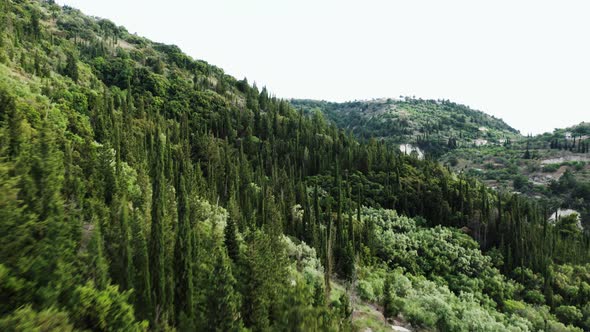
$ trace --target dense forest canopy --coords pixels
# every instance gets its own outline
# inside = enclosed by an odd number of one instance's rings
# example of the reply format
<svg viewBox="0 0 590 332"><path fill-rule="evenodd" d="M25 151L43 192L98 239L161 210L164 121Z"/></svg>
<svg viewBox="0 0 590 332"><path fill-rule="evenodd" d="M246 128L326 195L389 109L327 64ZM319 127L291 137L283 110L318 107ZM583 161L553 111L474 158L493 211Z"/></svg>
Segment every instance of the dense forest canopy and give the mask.
<svg viewBox="0 0 590 332"><path fill-rule="evenodd" d="M379 99L339 103L309 100L291 100L292 104L307 114L321 113L332 123L345 130L349 130L358 138L365 141L375 138L391 144L399 145L402 152L436 160L447 166L457 173L462 173L481 180L490 187L521 193L530 197L541 197L547 201L546 206L557 214L567 211L574 211L580 217L582 225L589 228L590 220L590 124L584 122L568 128L556 129L552 132L534 136L522 135L502 121L486 114L446 100L426 100L406 97L397 99Z"/></svg>
<svg viewBox="0 0 590 332"><path fill-rule="evenodd" d="M132 34L108 20L89 17L74 9L39 0L0 0L0 330L7 331L164 331L321 331L354 330L377 324L359 313L370 304L379 306L386 317L399 319L416 330L465 331L579 331L590 328L590 240L569 218L551 224L546 221L550 212L545 202L489 188L475 178L456 174L432 159L421 160L401 153L396 146L373 138L362 140L328 122L319 112L308 113L243 80L238 80L206 62L189 58L178 47L156 43Z"/></svg>

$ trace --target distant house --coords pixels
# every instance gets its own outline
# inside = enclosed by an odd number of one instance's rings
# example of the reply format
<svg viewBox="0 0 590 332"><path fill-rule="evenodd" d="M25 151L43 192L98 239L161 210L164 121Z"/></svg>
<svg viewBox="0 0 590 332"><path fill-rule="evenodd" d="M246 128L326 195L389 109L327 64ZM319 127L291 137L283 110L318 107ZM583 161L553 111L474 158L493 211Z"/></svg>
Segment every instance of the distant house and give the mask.
<svg viewBox="0 0 590 332"><path fill-rule="evenodd" d="M408 155L415 155L416 158L420 159L424 159L424 152L418 147L414 146L411 144L400 144L400 151L405 154Z"/></svg>
<svg viewBox="0 0 590 332"><path fill-rule="evenodd" d="M488 140L484 139L478 139L480 138L474 140L475 147L476 146L483 146L488 144Z"/></svg>
<svg viewBox="0 0 590 332"><path fill-rule="evenodd" d="M581 220L579 212L575 210L569 209L559 209L551 215L548 220L550 224L556 224L561 218L569 216L573 214L577 215L577 226L580 230L584 229L581 223Z"/></svg>
<svg viewBox="0 0 590 332"><path fill-rule="evenodd" d="M565 132L564 136L566 140L570 140L574 138L572 138L572 133L570 132Z"/></svg>

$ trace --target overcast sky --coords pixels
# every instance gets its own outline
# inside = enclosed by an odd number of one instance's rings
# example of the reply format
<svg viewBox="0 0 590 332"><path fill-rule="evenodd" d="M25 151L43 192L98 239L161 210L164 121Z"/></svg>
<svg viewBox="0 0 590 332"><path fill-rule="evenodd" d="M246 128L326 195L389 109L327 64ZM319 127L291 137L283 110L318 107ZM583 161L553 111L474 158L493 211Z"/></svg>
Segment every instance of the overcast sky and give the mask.
<svg viewBox="0 0 590 332"><path fill-rule="evenodd" d="M590 120L590 3L586 1L516 1L364 0L360 1L334 0L142 0L58 0L88 14L110 19L132 32L160 42L175 44L192 57L205 60L239 79L245 77L261 86L266 85L277 97L321 99L335 101L405 96L450 100L465 104L501 118L523 133L538 133Z"/></svg>

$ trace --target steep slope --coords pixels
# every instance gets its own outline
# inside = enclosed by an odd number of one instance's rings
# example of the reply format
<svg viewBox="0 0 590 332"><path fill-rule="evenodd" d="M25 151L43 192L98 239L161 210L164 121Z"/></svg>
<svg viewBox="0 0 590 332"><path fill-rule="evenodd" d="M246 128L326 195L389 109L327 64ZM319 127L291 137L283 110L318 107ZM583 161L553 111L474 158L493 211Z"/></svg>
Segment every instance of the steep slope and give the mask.
<svg viewBox="0 0 590 332"><path fill-rule="evenodd" d="M386 317L406 317L419 329L464 330L479 321L482 330L530 331L544 329L577 331L588 326L588 238L567 222L545 223L545 211L539 202L505 192L492 191L473 178L453 174L436 162L409 157L379 141L362 142L327 122L318 113L310 117L242 80L237 80L205 62L191 59L176 47L152 42L131 34L107 20L89 17L72 8L56 6L52 1L0 1L0 281L0 330L11 330L186 331L348 330L353 329L351 295L355 288L367 302L384 304ZM344 286L332 289L333 279Z"/></svg>

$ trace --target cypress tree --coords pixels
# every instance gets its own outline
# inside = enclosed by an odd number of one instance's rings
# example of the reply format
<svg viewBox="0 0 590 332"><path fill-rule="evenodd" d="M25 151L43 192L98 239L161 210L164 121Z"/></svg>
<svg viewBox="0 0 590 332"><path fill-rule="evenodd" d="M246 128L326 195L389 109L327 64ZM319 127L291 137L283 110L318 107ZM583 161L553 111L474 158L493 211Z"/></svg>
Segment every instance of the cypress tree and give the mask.
<svg viewBox="0 0 590 332"><path fill-rule="evenodd" d="M325 245L324 276L324 280L326 288L326 298L329 299L331 290L331 286L330 281L332 269L332 231L331 212L330 203L328 203L327 212L326 211L327 219L326 228Z"/></svg>
<svg viewBox="0 0 590 332"><path fill-rule="evenodd" d="M210 278L209 285L211 285L207 295L207 316L206 330L215 331L234 331L238 329L239 325L239 297L235 290L236 282L233 276L227 255L223 249L218 248L214 265Z"/></svg>
<svg viewBox="0 0 590 332"><path fill-rule="evenodd" d="M73 52L68 52L67 55L67 60L66 65L64 69L64 74L68 76L76 83L79 79L79 73L77 64L77 60Z"/></svg>
<svg viewBox="0 0 590 332"><path fill-rule="evenodd" d="M314 284L313 303L314 307L322 307L326 305L326 298L324 286L322 282L316 280Z"/></svg>
<svg viewBox="0 0 590 332"><path fill-rule="evenodd" d="M529 150L530 150L530 135L528 135L527 138L526 150L523 157L525 159L529 159L531 158L531 154Z"/></svg>
<svg viewBox="0 0 590 332"><path fill-rule="evenodd" d="M30 211L38 214L35 233L39 235L31 249L34 254L35 260L27 268L29 274L39 287L39 303L49 303L56 302L59 296L63 296L73 290L69 287L68 280L72 280L73 276L68 274L66 261L72 259L71 255L74 254L73 242L68 239L73 234L72 225L65 222L64 200L61 194L64 175L64 170L61 151L57 150L58 145L57 141L58 135L56 129L49 120L45 120L42 126L39 139L34 146L33 164L31 170L32 179L37 190L34 194L30 193L25 194L26 199L32 199L27 205L37 211Z"/></svg>
<svg viewBox="0 0 590 332"><path fill-rule="evenodd" d="M189 209L185 175L181 173L178 197L178 224L174 252L174 305L177 322L190 325L193 320L194 303L193 296L194 292L193 283L192 265L193 261L192 253L191 228L189 218L190 213Z"/></svg>
<svg viewBox="0 0 590 332"><path fill-rule="evenodd" d="M8 123L8 156L15 157L20 153L20 145L25 138L23 134L23 125L22 125L24 118L21 111L17 107L14 98L4 91L0 91L0 120L4 121Z"/></svg>
<svg viewBox="0 0 590 332"><path fill-rule="evenodd" d="M231 260L235 263L239 260L239 245L237 241L236 234L236 227L233 218L229 217L224 231L224 242L227 249L228 255Z"/></svg>
<svg viewBox="0 0 590 332"><path fill-rule="evenodd" d="M148 249L145 233L141 225L141 220L138 212L134 212L131 224L131 229L133 234L132 241L132 245L134 250L133 254L134 280L134 284L133 301L135 306L137 317L141 319L147 319L151 318L153 314L152 301L152 294Z"/></svg>
<svg viewBox="0 0 590 332"><path fill-rule="evenodd" d="M271 304L271 295L273 284L272 278L276 278L275 274L278 270L270 273L271 268L277 257L276 253L272 252L270 237L261 231L257 230L249 235L248 241L249 245L242 261L242 293L244 297L242 309L244 324L253 330L268 330L270 325L269 316L269 308Z"/></svg>
<svg viewBox="0 0 590 332"><path fill-rule="evenodd" d="M129 217L129 209L127 200L124 197L121 202L122 203L121 210L120 222L121 234L120 245L121 253L121 257L123 264L121 273L123 273L122 280L122 285L121 285L123 289L133 289L133 271L132 252L130 240L131 236L130 232Z"/></svg>
<svg viewBox="0 0 590 332"><path fill-rule="evenodd" d="M386 318L392 317L396 315L397 314L395 311L392 295L392 288L391 277L387 276L386 276L383 288L383 303L382 301L383 309L383 313Z"/></svg>
<svg viewBox="0 0 590 332"><path fill-rule="evenodd" d="M150 264L151 285L153 289L153 293L152 298L154 307L153 322L157 327L161 322L162 316L165 311L166 295L165 254L164 216L165 212L165 189L164 166L164 151L162 139L158 129L155 134L154 155L154 176L153 180L152 199L150 246L149 250Z"/></svg>
<svg viewBox="0 0 590 332"><path fill-rule="evenodd" d="M109 282L108 275L108 263L104 256L104 245L102 236L100 223L96 221L89 225L88 230L92 233L88 245L88 256L89 260L87 269L89 277L94 281L95 286L99 289L105 289Z"/></svg>
<svg viewBox="0 0 590 332"><path fill-rule="evenodd" d="M347 231L348 242L350 242L353 246L353 248L355 243L354 232L353 212L352 208L351 207L348 211L348 220ZM349 199L351 205L353 201L351 197L349 197Z"/></svg>

